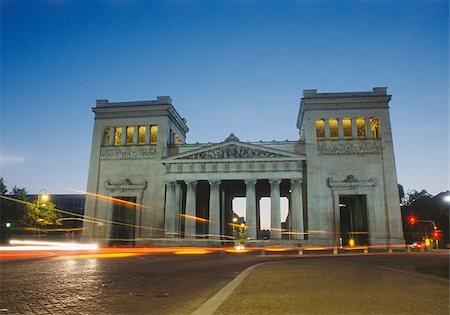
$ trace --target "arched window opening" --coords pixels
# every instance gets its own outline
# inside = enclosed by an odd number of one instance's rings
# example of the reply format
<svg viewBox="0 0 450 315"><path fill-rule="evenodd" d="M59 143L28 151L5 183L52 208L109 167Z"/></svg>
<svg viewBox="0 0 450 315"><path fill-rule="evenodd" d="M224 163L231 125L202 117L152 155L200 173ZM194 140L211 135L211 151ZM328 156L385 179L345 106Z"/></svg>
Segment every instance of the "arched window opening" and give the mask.
<svg viewBox="0 0 450 315"><path fill-rule="evenodd" d="M350 118L344 118L342 119L344 135L344 139L351 139L352 137L352 122Z"/></svg>
<svg viewBox="0 0 450 315"><path fill-rule="evenodd" d="M379 119L376 117L371 117L370 120L370 127L373 139L379 139L380 137L380 132Z"/></svg>
<svg viewBox="0 0 450 315"><path fill-rule="evenodd" d="M319 118L321 119L316 119L316 132L317 140L324 140L325 138L325 123L324 119Z"/></svg>
<svg viewBox="0 0 450 315"><path fill-rule="evenodd" d="M360 117L356 119L356 123L357 127L358 138L363 139L366 137L366 125L365 118L361 117Z"/></svg>
<svg viewBox="0 0 450 315"><path fill-rule="evenodd" d="M131 145L133 144L133 140L135 128L133 127L126 127L126 133L127 131L126 138L126 143L127 145Z"/></svg>
<svg viewBox="0 0 450 315"><path fill-rule="evenodd" d="M139 126L138 129L138 144L140 145L145 144L146 134L146 126Z"/></svg>
<svg viewBox="0 0 450 315"><path fill-rule="evenodd" d="M109 144L110 132L110 127L104 127L103 130L102 144L103 146L107 146Z"/></svg>
<svg viewBox="0 0 450 315"><path fill-rule="evenodd" d="M150 129L150 144L157 144L158 132L158 126L156 125L152 125Z"/></svg>
<svg viewBox="0 0 450 315"><path fill-rule="evenodd" d="M121 145L122 131L123 128L121 127L116 127L115 130L114 140L114 144L115 146L119 146Z"/></svg>
<svg viewBox="0 0 450 315"><path fill-rule="evenodd" d="M338 131L338 119L336 118L330 118L328 122L329 124L330 135L330 139L338 139L339 136Z"/></svg>

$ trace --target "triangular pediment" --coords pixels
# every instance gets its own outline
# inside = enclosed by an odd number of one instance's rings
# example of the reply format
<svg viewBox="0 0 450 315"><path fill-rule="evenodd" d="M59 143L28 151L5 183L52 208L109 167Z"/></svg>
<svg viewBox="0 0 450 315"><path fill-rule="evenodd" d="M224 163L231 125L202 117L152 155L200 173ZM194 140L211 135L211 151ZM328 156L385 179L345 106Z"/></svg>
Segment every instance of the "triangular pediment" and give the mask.
<svg viewBox="0 0 450 315"><path fill-rule="evenodd" d="M284 159L303 159L303 155L298 154L282 150L271 148L265 146L253 144L232 140L196 149L169 157L165 159L168 163L169 161L192 160L212 160L235 159L269 159L273 158Z"/></svg>

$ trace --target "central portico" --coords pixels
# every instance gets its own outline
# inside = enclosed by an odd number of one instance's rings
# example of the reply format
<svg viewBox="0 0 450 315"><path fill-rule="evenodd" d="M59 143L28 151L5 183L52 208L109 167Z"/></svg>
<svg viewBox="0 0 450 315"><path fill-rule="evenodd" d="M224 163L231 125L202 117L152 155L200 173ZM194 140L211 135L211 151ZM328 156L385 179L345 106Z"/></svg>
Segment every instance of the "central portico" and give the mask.
<svg viewBox="0 0 450 315"><path fill-rule="evenodd" d="M289 201L288 229L284 230L285 238L299 240L304 238L303 209L303 196L302 191L304 154L287 151L260 144L240 142L232 133L224 142L206 145L183 152L176 152L162 161L166 167L165 180L166 186L165 209L165 238L172 238L222 240L232 237L232 222L233 218L232 199L238 197L246 197L246 231L247 241L259 239L259 200L263 197L271 197L271 241L282 240L282 233L280 211L280 197L287 197ZM286 149L293 146L286 142Z"/></svg>

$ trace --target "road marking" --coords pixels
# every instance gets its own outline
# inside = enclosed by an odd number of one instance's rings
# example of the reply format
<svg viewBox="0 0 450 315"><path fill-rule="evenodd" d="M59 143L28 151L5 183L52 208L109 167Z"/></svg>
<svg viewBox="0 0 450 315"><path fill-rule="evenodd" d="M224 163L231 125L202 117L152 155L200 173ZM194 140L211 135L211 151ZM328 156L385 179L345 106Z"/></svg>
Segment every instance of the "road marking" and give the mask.
<svg viewBox="0 0 450 315"><path fill-rule="evenodd" d="M220 306L231 294L240 284L253 269L264 264L272 263L274 262L265 262L263 263L259 263L251 266L246 269L219 291L215 295L205 302L202 306L192 313L192 315L209 315L214 313Z"/></svg>
<svg viewBox="0 0 450 315"><path fill-rule="evenodd" d="M383 266L377 266L378 268L393 271L403 273L411 275L424 277L430 279L438 280L446 282L450 282L450 280L444 279L436 276L428 275L423 274L409 271L402 270Z"/></svg>

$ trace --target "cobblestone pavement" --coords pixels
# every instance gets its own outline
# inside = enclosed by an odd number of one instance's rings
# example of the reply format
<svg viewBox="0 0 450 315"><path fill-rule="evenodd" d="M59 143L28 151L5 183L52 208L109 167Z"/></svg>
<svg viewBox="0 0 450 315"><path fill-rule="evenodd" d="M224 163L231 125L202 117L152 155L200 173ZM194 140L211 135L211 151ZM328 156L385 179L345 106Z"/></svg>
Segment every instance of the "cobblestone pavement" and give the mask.
<svg viewBox="0 0 450 315"><path fill-rule="evenodd" d="M56 259L1 262L0 276L1 286L0 313L11 314L189 314L194 311L244 269L253 264L281 258L254 256L256 255L210 254L206 255L156 255L109 259Z"/></svg>

